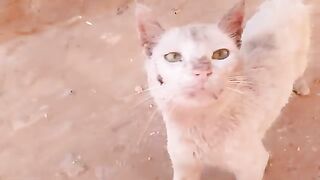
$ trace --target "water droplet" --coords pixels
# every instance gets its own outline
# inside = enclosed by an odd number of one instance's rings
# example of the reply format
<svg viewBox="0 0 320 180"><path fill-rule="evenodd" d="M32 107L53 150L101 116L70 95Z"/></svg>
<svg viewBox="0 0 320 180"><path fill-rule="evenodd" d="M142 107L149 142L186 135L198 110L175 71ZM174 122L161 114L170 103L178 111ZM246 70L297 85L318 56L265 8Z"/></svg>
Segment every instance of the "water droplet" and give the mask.
<svg viewBox="0 0 320 180"><path fill-rule="evenodd" d="M156 134L156 132L152 132L148 135L152 136Z"/></svg>
<svg viewBox="0 0 320 180"><path fill-rule="evenodd" d="M272 168L273 164L271 162L268 164L270 168L271 166Z"/></svg>
<svg viewBox="0 0 320 180"><path fill-rule="evenodd" d="M69 89L65 90L66 91L62 94L65 96L69 96L74 94L75 93L73 89Z"/></svg>
<svg viewBox="0 0 320 180"><path fill-rule="evenodd" d="M173 8L172 10L175 15L176 15L181 12L181 10L177 8Z"/></svg>
<svg viewBox="0 0 320 180"><path fill-rule="evenodd" d="M70 153L65 156L60 165L61 171L69 177L75 177L79 175L87 170L87 166L84 163L80 155L77 155Z"/></svg>
<svg viewBox="0 0 320 180"><path fill-rule="evenodd" d="M88 25L93 26L93 24L89 21L84 22Z"/></svg>
<svg viewBox="0 0 320 180"><path fill-rule="evenodd" d="M143 92L143 88L140 86L136 86L134 89L137 94L139 94Z"/></svg>

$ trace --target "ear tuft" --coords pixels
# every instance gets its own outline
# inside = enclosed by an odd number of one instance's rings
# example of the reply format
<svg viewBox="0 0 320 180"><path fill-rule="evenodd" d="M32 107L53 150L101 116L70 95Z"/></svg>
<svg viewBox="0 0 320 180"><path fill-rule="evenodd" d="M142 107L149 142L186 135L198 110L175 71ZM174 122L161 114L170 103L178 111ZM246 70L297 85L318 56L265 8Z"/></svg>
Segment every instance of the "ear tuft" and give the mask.
<svg viewBox="0 0 320 180"><path fill-rule="evenodd" d="M242 46L241 45L241 38L243 30L243 25L245 10L245 0L239 0L239 2L221 19L218 25L220 29L221 29L226 33L228 33L231 38L233 38L238 47Z"/></svg>
<svg viewBox="0 0 320 180"><path fill-rule="evenodd" d="M152 51L154 47L157 43L161 35L164 31L164 30L161 26L152 15L152 10L143 4L137 3L136 6L135 15L137 20L137 24L141 43L145 50L145 52L147 56L151 56L152 55Z"/></svg>

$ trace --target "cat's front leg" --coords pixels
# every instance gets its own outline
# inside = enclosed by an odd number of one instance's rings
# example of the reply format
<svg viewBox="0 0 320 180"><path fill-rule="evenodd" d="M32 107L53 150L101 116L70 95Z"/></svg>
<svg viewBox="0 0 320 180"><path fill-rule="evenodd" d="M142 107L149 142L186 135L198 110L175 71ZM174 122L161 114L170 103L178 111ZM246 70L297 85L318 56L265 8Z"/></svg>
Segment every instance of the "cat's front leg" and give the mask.
<svg viewBox="0 0 320 180"><path fill-rule="evenodd" d="M262 180L264 176L265 170L268 163L269 158L269 154L265 149L262 143L260 142L256 142L258 143L252 143L248 146L239 147L238 151L233 158L232 167L233 165L232 171L233 171L235 175L237 180Z"/></svg>
<svg viewBox="0 0 320 180"><path fill-rule="evenodd" d="M188 147L186 144L175 141L175 143L170 143L170 139L168 142L168 150L172 164L173 168L173 180L199 180L201 179L202 169L202 163L198 160L196 158L194 154L191 149L192 149L192 147Z"/></svg>
<svg viewBox="0 0 320 180"><path fill-rule="evenodd" d="M173 176L173 180L199 180L201 179L202 169L201 165L196 162L185 162L178 160L173 157L172 160L174 174Z"/></svg>

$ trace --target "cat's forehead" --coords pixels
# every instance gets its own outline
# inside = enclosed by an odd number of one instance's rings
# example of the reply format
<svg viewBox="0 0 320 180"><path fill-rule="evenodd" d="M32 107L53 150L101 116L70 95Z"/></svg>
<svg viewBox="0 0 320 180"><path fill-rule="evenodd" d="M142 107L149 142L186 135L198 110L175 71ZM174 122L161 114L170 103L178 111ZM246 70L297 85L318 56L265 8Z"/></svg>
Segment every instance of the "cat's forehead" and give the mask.
<svg viewBox="0 0 320 180"><path fill-rule="evenodd" d="M201 46L205 46L213 48L217 48L220 46L226 46L231 45L232 47L232 42L230 38L225 34L215 25L197 24L199 25L191 25L180 27L174 28L164 33L159 42L159 46L161 46L164 48L181 48L187 46L194 46L200 48ZM193 48L195 47L190 47Z"/></svg>

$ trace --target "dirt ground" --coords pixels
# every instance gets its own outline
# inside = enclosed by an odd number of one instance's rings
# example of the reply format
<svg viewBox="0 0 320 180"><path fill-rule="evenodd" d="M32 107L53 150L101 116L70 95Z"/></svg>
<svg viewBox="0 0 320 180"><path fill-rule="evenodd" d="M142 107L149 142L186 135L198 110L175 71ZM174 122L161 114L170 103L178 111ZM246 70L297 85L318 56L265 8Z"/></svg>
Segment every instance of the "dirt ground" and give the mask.
<svg viewBox="0 0 320 180"><path fill-rule="evenodd" d="M0 158L0 180L167 180L171 179L172 171L165 144L166 135L163 123L160 116L148 95L135 95L139 86L146 87L141 49L137 38L133 13L133 2L129 0L55 0L0 0ZM315 62L320 54L319 45L320 37L318 31L320 27L320 20L316 18L320 13L320 4L315 0L309 0L308 3L314 6L314 33L311 57L313 62L307 74L313 87L311 96L301 97L294 95L278 121L267 135L265 143L272 156L266 175L266 180L320 180L320 82L316 80L320 78L320 63ZM223 1L213 0L174 0L170 1L150 0L145 3L152 7L162 23L166 28L193 22L215 22L236 0ZM204 179L232 179L231 175L208 169ZM252 13L257 6L259 0L247 0L248 16Z"/></svg>

